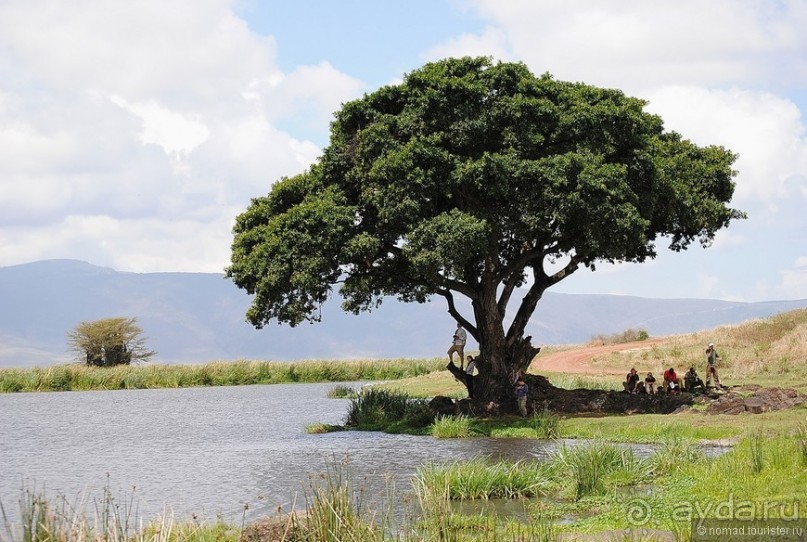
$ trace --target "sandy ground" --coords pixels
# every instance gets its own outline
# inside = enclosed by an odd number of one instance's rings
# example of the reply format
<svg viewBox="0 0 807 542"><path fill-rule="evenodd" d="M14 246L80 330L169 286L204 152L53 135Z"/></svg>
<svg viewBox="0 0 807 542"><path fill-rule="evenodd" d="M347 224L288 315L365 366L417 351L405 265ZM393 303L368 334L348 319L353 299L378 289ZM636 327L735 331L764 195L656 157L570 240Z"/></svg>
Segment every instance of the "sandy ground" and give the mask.
<svg viewBox="0 0 807 542"><path fill-rule="evenodd" d="M614 375L623 375L626 370L615 368L604 368L591 365L592 361L599 356L615 352L635 351L639 352L652 349L654 345L659 345L661 341L655 340L610 345L588 346L572 350L537 356L530 366L529 372L535 373L548 372L557 372L583 374Z"/></svg>

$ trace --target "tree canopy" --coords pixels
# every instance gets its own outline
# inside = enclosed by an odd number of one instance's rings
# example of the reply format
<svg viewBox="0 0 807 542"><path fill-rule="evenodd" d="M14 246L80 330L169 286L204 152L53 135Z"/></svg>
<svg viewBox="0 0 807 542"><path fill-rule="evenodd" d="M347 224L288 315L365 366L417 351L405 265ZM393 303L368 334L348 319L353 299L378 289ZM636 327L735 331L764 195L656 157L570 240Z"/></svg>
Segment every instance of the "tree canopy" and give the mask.
<svg viewBox="0 0 807 542"><path fill-rule="evenodd" d="M254 297L246 318L258 328L273 320L294 325L319 319L319 308L337 284L346 311L357 312L374 308L386 295L420 303L435 295L446 299L449 312L480 343L479 375L488 391L479 397L492 399L529 364L535 352L523 331L544 291L582 267L594 268L598 262L642 262L657 255L657 242L663 237L676 252L696 242L708 247L716 232L744 214L727 206L734 191L732 164L736 156L720 146L699 147L677 133L664 130L662 118L644 111L645 102L616 90L557 80L548 74L535 76L522 64L467 57L430 63L406 75L401 84L387 86L341 107L332 123L330 143L310 170L276 182L267 196L256 198L236 220L228 277ZM474 314L460 314L454 296L468 297ZM561 262L549 273L546 261ZM512 300L516 312L507 314Z"/></svg>
<svg viewBox="0 0 807 542"><path fill-rule="evenodd" d="M115 317L81 322L72 330L68 334L69 343L72 351L76 353L78 357L88 365L99 366L111 366L123 364L129 364L133 361L146 361L156 353L146 348L142 330L137 324L135 318Z"/></svg>

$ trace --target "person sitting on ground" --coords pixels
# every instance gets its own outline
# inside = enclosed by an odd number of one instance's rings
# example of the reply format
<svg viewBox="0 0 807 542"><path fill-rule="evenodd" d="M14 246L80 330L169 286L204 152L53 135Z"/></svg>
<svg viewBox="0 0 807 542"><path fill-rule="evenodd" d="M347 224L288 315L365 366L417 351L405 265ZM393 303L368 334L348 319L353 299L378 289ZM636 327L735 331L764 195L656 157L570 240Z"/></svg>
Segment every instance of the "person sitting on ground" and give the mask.
<svg viewBox="0 0 807 542"><path fill-rule="evenodd" d="M705 391L705 387L703 382L698 375L694 367L690 367L684 378L684 385L687 392L693 393L697 387L701 387L701 391Z"/></svg>
<svg viewBox="0 0 807 542"><path fill-rule="evenodd" d="M655 386L656 380L652 373L653 372L648 372L644 380L644 386L647 394L655 395L656 390Z"/></svg>
<svg viewBox="0 0 807 542"><path fill-rule="evenodd" d="M663 375L664 385L664 389L666 393L677 393L680 385L679 380L674 368L670 367L668 370L664 371Z"/></svg>
<svg viewBox="0 0 807 542"><path fill-rule="evenodd" d="M639 377L635 368L632 368L628 374L626 375L626 379L623 383L624 390L628 393L637 393L637 386L639 382Z"/></svg>
<svg viewBox="0 0 807 542"><path fill-rule="evenodd" d="M519 378L516 383L516 389L515 389L518 407L520 413L522 417L527 417L527 408L528 386L525 381L521 378Z"/></svg>

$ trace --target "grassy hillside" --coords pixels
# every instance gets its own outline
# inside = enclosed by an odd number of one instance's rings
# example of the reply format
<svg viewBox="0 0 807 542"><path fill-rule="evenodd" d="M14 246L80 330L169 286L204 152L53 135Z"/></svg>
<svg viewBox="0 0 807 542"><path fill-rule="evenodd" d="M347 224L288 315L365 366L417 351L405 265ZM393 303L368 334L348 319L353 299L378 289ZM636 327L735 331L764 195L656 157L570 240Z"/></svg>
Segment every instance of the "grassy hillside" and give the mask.
<svg viewBox="0 0 807 542"><path fill-rule="evenodd" d="M758 384L762 386L779 386L797 389L801 393L807 393L807 309L798 309L767 318L695 333L663 337L650 337L637 347L635 342L624 350L597 356L590 363L590 368L602 370L602 374L542 373L556 386L569 389L586 388L621 390L621 374L634 367L641 373L652 371L659 379L664 370L672 365L681 376L690 366L694 366L702 378L705 378L705 348L712 341L721 357L717 368L723 385ZM444 395L457 398L465 397L465 388L447 372L443 371L389 383L388 387L399 389L413 396L427 396ZM585 345L546 347L537 358L563 351L571 353Z"/></svg>
<svg viewBox="0 0 807 542"><path fill-rule="evenodd" d="M722 358L718 366L721 380L724 384L746 384L751 383L792 387L807 393L807 310L803 309L784 313L766 319L749 321L738 325L720 327L712 330L657 339L651 338L647 340L648 348L627 350L596 358L591 365L595 367L628 369L635 366L638 370L659 372L671 366L681 373L692 365L705 377L705 347L712 342Z"/></svg>

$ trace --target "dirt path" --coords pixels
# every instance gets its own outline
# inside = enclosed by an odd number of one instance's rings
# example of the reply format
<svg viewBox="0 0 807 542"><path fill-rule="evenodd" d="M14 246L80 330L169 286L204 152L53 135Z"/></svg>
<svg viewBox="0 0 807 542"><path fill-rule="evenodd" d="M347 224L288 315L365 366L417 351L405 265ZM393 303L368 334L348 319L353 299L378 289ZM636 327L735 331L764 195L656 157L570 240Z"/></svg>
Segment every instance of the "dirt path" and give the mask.
<svg viewBox="0 0 807 542"><path fill-rule="evenodd" d="M630 368L604 368L593 366L592 362L596 357L615 352L640 351L649 350L662 342L658 340L652 341L646 341L608 345L582 347L577 349L549 354L539 354L531 364L529 371L535 373L545 371L584 374L599 374L622 375Z"/></svg>

